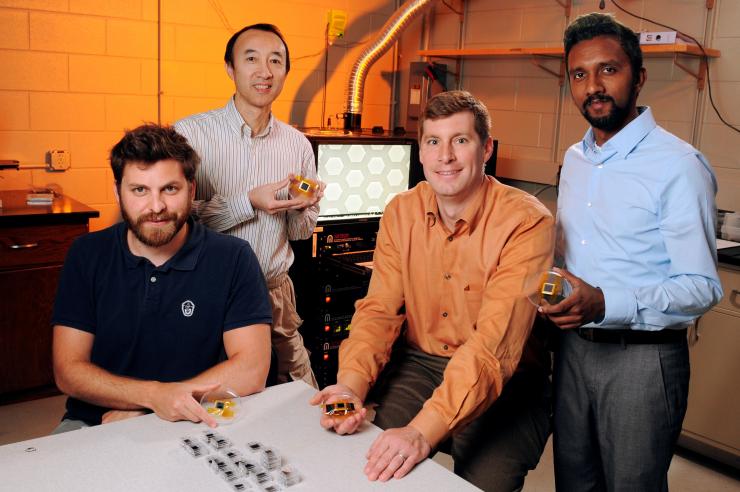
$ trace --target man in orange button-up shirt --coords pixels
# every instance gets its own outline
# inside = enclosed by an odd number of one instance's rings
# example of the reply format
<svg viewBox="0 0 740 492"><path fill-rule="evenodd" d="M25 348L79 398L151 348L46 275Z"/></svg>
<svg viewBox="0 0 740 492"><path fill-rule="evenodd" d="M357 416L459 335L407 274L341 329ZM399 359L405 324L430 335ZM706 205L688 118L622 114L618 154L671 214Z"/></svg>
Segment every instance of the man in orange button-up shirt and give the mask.
<svg viewBox="0 0 740 492"><path fill-rule="evenodd" d="M313 404L336 400L343 392L360 407L365 400L377 402L375 423L385 430L370 447L365 473L371 481L401 478L439 446L451 453L455 463L455 472L485 490L514 490L520 488L528 470L536 466L549 433L549 412L546 353L528 342L536 310L524 294L528 280L551 266L553 245L553 217L533 196L502 184L484 174L484 164L492 153L489 113L483 104L467 92L453 91L431 98L421 118L420 157L427 181L396 197L387 207L381 221L374 258L374 269L367 297L357 303L351 334L340 347L338 384L324 389L312 399ZM341 434L355 433L366 413L364 409L345 419L323 416L320 424Z"/></svg>

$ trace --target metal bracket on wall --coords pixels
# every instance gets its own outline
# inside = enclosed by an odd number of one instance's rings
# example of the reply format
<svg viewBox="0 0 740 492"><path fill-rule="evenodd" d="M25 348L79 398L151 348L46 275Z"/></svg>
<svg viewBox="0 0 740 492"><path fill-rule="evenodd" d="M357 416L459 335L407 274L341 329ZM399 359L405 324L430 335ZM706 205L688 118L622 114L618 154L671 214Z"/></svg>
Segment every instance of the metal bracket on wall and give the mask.
<svg viewBox="0 0 740 492"><path fill-rule="evenodd" d="M569 18L571 14L571 12L572 0L554 0L565 9L565 16ZM707 0L708 2L711 0Z"/></svg>
<svg viewBox="0 0 740 492"><path fill-rule="evenodd" d="M704 55L699 58L699 68L698 73L682 63L679 59L679 55L674 53L673 62L674 64L688 74L697 79L697 89L701 91L705 86L706 75L707 69L707 59Z"/></svg>
<svg viewBox="0 0 740 492"><path fill-rule="evenodd" d="M558 78L560 87L564 84L565 72L565 61L563 57L557 56L558 57L552 56L532 55L529 59L531 63L541 69L557 78ZM546 60L555 60L559 61L559 71L553 70L542 63L542 62Z"/></svg>

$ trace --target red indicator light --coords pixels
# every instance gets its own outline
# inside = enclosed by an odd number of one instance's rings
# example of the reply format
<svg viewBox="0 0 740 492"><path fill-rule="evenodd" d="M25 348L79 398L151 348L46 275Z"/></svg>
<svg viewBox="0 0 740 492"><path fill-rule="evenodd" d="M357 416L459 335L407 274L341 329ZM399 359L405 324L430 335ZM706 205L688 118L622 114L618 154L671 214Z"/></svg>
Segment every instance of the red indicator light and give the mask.
<svg viewBox="0 0 740 492"><path fill-rule="evenodd" d="M325 303L329 303L331 302L331 298L330 296L326 296L325 299Z"/></svg>
<svg viewBox="0 0 740 492"><path fill-rule="evenodd" d="M323 355L323 359L324 361L328 361L329 358L329 354L328 353L324 353Z"/></svg>
<svg viewBox="0 0 740 492"><path fill-rule="evenodd" d="M330 330L330 325L325 325L324 328L325 332L329 332Z"/></svg>

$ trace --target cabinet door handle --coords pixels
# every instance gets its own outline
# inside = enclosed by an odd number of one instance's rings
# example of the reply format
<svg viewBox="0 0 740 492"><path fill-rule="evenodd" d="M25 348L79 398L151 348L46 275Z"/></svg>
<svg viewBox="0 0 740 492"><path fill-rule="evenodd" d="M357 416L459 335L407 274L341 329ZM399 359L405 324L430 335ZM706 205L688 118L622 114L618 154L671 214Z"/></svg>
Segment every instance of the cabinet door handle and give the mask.
<svg viewBox="0 0 740 492"><path fill-rule="evenodd" d="M28 249L38 247L38 242L34 242L36 243L16 244L11 244L10 247L12 249Z"/></svg>

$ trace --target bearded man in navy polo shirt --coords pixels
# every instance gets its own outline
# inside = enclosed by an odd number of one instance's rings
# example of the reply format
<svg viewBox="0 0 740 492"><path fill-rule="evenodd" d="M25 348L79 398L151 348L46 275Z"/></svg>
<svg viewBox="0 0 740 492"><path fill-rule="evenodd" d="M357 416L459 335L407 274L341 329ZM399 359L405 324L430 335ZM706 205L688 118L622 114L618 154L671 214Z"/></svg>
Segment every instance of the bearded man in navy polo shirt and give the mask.
<svg viewBox="0 0 740 492"><path fill-rule="evenodd" d="M271 310L262 271L248 242L213 232L189 219L195 188L194 174L200 159L184 138L169 127L145 125L128 132L112 149L110 159L123 222L79 238L69 250L60 281L52 321L54 328L53 356L56 385L69 396L66 415L55 433L128 418L151 412L168 421L187 420L216 426L214 419L198 404L202 394L223 385L244 396L264 389L270 361L270 334Z"/></svg>

